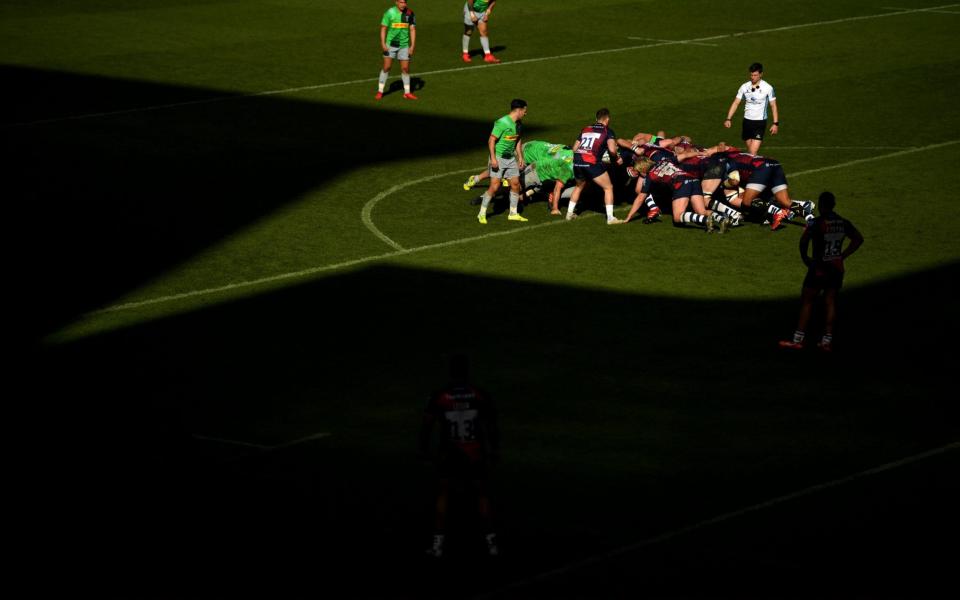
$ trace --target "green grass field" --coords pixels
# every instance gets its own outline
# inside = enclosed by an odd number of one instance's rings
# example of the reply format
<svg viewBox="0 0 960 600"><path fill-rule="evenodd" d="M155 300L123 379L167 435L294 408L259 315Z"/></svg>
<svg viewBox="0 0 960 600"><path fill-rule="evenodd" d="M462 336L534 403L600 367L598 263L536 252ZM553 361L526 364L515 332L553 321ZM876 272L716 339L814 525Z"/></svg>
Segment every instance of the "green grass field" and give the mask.
<svg viewBox="0 0 960 600"><path fill-rule="evenodd" d="M394 92L375 102L379 18L390 1L222 0L17 0L0 7L0 67L5 82L0 127L6 204L12 361L18 473L24 476L24 567L39 585L115 597L823 597L930 596L950 583L956 553L960 424L953 374L958 322L951 284L960 273L958 194L951 178L960 159L958 4L795 1L772 3L502 0L489 25L500 66L460 62L460 3L419 0L414 103ZM599 214L566 224L533 202L522 225L497 214L481 227L462 181L485 164L487 134L515 96L528 100L527 138L569 143L604 105L619 136L662 129L708 143L738 141L739 113L732 131L722 128L724 113L754 60L777 89L781 128L761 149L784 164L793 197L811 199L828 189L867 240L848 265L834 355L780 353L775 343L793 330L804 269L797 255L798 223L776 232L754 223L720 236L661 224L606 227ZM443 383L448 357L467 351L477 378L500 404L504 457L493 478L503 555L494 563L478 559L469 511L458 504L449 558L432 565L421 556L430 534L431 469L415 460L416 434L427 393Z"/></svg>

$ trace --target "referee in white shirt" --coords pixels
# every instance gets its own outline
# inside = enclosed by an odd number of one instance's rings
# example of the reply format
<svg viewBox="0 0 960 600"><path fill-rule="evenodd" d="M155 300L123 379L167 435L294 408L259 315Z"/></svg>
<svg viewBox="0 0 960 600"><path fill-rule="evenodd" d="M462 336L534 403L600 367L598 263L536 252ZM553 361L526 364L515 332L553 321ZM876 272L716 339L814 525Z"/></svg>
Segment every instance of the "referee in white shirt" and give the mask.
<svg viewBox="0 0 960 600"><path fill-rule="evenodd" d="M749 66L750 77L749 81L741 85L734 100L728 110L728 115L724 122L724 128L731 128L731 120L742 100L746 100L741 138L745 142L748 153L756 155L761 145L766 127L768 104L772 112L773 122L770 128L771 135L777 135L779 126L779 118L774 87L762 79L763 67L761 63L754 63Z"/></svg>

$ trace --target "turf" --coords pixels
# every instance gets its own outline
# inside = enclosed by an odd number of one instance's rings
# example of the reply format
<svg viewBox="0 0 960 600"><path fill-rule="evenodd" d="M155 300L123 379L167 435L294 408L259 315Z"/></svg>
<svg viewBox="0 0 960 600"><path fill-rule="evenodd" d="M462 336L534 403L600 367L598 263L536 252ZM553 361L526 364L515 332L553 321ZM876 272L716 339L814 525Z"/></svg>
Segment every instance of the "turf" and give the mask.
<svg viewBox="0 0 960 600"><path fill-rule="evenodd" d="M956 192L949 180L959 156L957 6L911 1L894 11L864 1L718 6L707 3L501 1L491 21L491 40L503 65L459 62L460 7L417 2L419 41L413 67L419 102L403 101L397 87L376 103L377 22L389 2L231 1L176 2L6 2L0 12L0 52L5 88L0 126L8 215L10 325L19 441L30 524L24 552L45 585L94 590L105 596L315 596L348 586L345 596L434 597L927 595L949 580L949 554L938 549L956 537L958 411L952 390L952 344L959 332L951 285L958 275ZM749 64L759 59L776 87L783 128L762 149L784 163L794 198L812 198L829 188L867 241L848 263L835 355L778 353L775 342L793 330L803 269L797 255L798 223L775 232L755 223L719 236L660 224L606 227L590 200L586 219L554 222L541 202L527 206L525 225L495 214L481 227L461 182L485 163L485 136L514 96L528 100L527 138L569 143L598 107L610 107L618 135L661 129L710 142L737 137L720 122ZM493 479L504 554L496 564L478 560L469 512L460 505L449 559L430 565L419 557L429 534L430 468L413 460L420 410L454 350L470 353L476 375L500 404L505 456ZM935 449L944 451L893 468L897 461ZM807 489L812 492L760 508L763 502ZM849 481L844 478L883 465L891 468Z"/></svg>

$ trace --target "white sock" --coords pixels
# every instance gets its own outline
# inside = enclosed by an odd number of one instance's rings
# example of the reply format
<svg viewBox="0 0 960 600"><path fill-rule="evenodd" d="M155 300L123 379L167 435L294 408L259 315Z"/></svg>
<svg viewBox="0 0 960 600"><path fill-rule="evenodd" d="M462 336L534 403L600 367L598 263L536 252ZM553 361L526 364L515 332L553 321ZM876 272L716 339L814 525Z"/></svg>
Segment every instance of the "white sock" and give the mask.
<svg viewBox="0 0 960 600"><path fill-rule="evenodd" d="M401 76L403 83L405 93L410 94L410 77L409 73L402 73Z"/></svg>
<svg viewBox="0 0 960 600"><path fill-rule="evenodd" d="M462 43L463 53L466 53L465 54L469 52L469 44L471 36L467 35L463 35L462 38Z"/></svg>
<svg viewBox="0 0 960 600"><path fill-rule="evenodd" d="M614 218L614 208L612 204L610 205L605 205L606 213L608 222Z"/></svg>
<svg viewBox="0 0 960 600"><path fill-rule="evenodd" d="M383 93L385 86L389 73L386 71L381 71L379 77L378 89L380 93Z"/></svg>
<svg viewBox="0 0 960 600"><path fill-rule="evenodd" d="M509 196L510 208L510 214L513 215L518 214L518 205L520 197L519 195L511 191Z"/></svg>
<svg viewBox="0 0 960 600"><path fill-rule="evenodd" d="M485 54L490 54L491 52L489 44L489 40L488 37L484 36L480 36L480 40L483 50Z"/></svg>
<svg viewBox="0 0 960 600"><path fill-rule="evenodd" d="M488 192L484 192L481 197L481 203L480 214L485 215L489 204L491 199L491 197Z"/></svg>
<svg viewBox="0 0 960 600"><path fill-rule="evenodd" d="M574 213L574 210L577 203L576 202L571 200L568 205L567 214L569 215Z"/></svg>

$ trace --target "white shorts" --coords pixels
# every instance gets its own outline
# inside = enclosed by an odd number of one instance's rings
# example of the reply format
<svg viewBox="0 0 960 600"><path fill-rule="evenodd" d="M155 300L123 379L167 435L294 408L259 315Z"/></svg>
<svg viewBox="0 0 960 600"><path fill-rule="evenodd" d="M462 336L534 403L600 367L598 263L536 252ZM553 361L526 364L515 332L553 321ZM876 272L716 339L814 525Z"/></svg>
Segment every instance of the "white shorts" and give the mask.
<svg viewBox="0 0 960 600"><path fill-rule="evenodd" d="M488 165L488 174L493 179L504 179L508 180L515 177L519 177L519 169L516 157L506 158L498 157L498 170L494 171L490 165Z"/></svg>
<svg viewBox="0 0 960 600"><path fill-rule="evenodd" d="M471 11L468 3L464 3L464 25L468 27L474 27L478 23L475 23L471 20L470 15ZM475 13L478 18L478 22L488 22L488 16L486 12Z"/></svg>
<svg viewBox="0 0 960 600"><path fill-rule="evenodd" d="M383 52L383 56L402 61L410 61L409 48L407 47L400 48L388 46L388 51Z"/></svg>

